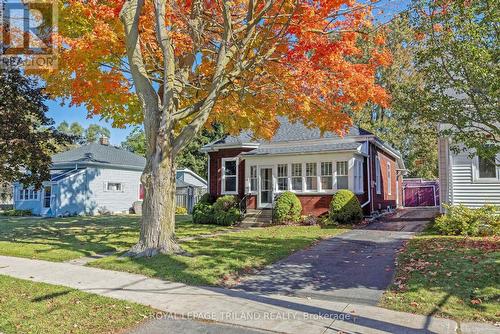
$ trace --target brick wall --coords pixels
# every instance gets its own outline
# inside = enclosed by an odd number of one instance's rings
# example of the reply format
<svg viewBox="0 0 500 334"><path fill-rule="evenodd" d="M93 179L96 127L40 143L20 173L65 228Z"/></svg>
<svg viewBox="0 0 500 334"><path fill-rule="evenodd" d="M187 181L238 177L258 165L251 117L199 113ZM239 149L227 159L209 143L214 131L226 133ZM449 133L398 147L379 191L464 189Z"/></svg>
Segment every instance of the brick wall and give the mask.
<svg viewBox="0 0 500 334"><path fill-rule="evenodd" d="M210 167L209 184L210 194L213 196L220 196L222 192L222 158L233 158L239 155L240 153L245 152L253 150L249 148L239 148L237 149L222 149L216 152L209 152L210 160ZM238 165L238 192L240 197L244 197L245 185L245 163L243 160L239 160Z"/></svg>
<svg viewBox="0 0 500 334"><path fill-rule="evenodd" d="M396 185L397 171L396 173L397 164L396 159L381 150L374 145L371 146L372 158L372 173L371 177L372 183L372 210L376 211L381 209L385 209L389 206L396 207L397 195L397 191L401 192L399 195L402 199L402 177L399 175L399 189L396 189ZM376 157L378 156L380 162L381 180L381 194L377 194L375 185L376 177ZM387 163L390 163L391 173L391 185L387 184L388 180L387 175ZM391 194L389 196L389 186L391 190Z"/></svg>

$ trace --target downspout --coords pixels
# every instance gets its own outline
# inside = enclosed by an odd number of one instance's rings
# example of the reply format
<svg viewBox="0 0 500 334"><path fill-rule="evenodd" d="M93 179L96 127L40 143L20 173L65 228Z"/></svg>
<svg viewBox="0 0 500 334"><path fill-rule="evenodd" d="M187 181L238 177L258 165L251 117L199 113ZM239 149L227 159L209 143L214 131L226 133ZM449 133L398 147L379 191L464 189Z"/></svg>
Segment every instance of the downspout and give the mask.
<svg viewBox="0 0 500 334"><path fill-rule="evenodd" d="M371 185L371 150L369 141L367 141L368 151L367 165L367 169L368 183L367 182L368 188L368 198L366 202L361 205L361 208L363 208L369 204L371 203L371 190L372 192Z"/></svg>

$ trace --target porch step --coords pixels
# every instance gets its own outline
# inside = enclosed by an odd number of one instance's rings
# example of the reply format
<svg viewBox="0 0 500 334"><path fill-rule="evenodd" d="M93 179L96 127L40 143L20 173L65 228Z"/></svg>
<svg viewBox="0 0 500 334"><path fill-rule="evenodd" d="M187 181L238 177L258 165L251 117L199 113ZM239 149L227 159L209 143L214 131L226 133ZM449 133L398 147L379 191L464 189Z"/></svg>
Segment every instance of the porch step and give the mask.
<svg viewBox="0 0 500 334"><path fill-rule="evenodd" d="M269 226L272 222L272 210L268 209L261 210L249 209L246 214L244 220L240 224L240 226L245 227L256 227Z"/></svg>

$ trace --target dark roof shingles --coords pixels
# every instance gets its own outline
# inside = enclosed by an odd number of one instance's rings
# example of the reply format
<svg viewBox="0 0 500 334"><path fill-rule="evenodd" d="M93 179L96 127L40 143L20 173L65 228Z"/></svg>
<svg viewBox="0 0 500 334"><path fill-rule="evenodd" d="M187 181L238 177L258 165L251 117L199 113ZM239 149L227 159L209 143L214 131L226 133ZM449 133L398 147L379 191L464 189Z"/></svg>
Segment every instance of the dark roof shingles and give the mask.
<svg viewBox="0 0 500 334"><path fill-rule="evenodd" d="M146 162L145 158L120 148L109 145L103 145L95 143L90 143L92 144L83 145L67 151L56 154L52 157L52 161L54 164L63 163L73 163L84 162L91 163L89 162L116 165L138 167L144 168Z"/></svg>

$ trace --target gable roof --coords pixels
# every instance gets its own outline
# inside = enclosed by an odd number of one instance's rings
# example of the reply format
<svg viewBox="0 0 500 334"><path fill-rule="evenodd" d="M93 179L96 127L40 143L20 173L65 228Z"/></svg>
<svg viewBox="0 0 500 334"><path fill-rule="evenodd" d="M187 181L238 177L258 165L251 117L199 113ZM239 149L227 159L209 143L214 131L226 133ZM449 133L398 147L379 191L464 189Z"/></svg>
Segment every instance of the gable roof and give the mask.
<svg viewBox="0 0 500 334"><path fill-rule="evenodd" d="M348 137L367 136L372 136L372 133L356 126L350 127L348 132L342 137L335 133L331 132L326 132L322 134L319 128L312 128L308 127L301 122L291 122L285 117L279 117L280 126L270 141L260 139L256 139L250 131L243 131L239 136L227 136L208 145L235 145L265 143L274 143L294 141L314 140L321 139L340 139Z"/></svg>
<svg viewBox="0 0 500 334"><path fill-rule="evenodd" d="M141 170L145 167L146 162L145 158L123 149L110 145L104 145L96 143L92 143L83 145L67 151L56 154L52 157L52 162L54 166L69 164L78 164L82 166L89 165L101 165L113 167L123 167Z"/></svg>

